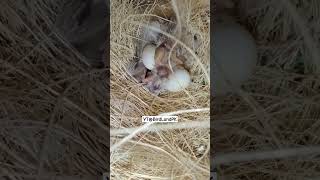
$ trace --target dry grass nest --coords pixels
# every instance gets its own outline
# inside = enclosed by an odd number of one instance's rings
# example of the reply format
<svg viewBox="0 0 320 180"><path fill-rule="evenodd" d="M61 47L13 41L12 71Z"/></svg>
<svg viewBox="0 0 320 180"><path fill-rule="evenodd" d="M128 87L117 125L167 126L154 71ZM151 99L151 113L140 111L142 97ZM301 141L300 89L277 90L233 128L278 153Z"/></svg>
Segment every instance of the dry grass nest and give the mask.
<svg viewBox="0 0 320 180"><path fill-rule="evenodd" d="M105 165L108 161L108 143L106 127L106 93L107 89L105 73L107 69L91 69L84 62L84 57L72 48L55 29L56 16L61 13L62 7L65 1L45 1L41 0L27 1L5 0L0 2L0 107L0 179L53 179L65 179L74 178L81 179L80 174L85 180L99 176L108 169Z"/></svg>
<svg viewBox="0 0 320 180"><path fill-rule="evenodd" d="M317 25L320 5L319 1L297 1L282 0L278 1L264 0L253 1L247 0L238 1L236 10L239 15L238 20L251 31L257 42L259 54L259 60L254 74L249 81L244 84L242 93L234 94L221 98L215 98L213 105L213 118L214 122L213 131L214 137L213 141L214 146L211 153L216 155L218 162L217 174L223 179L305 179L319 177L319 157L313 156L311 152L319 151L313 147L319 145L319 114L320 110L319 95L320 87L318 75L319 65L319 29ZM276 149L284 149L281 153L271 153ZM242 154L233 154L234 151ZM291 153L296 149L296 154Z"/></svg>
<svg viewBox="0 0 320 180"><path fill-rule="evenodd" d="M12 179L44 179L50 176L73 176L79 174L96 175L108 170L106 166L108 150L105 133L106 111L105 94L108 85L100 83L105 80L105 69L91 69L86 66L81 55L68 45L54 29L55 18L61 8L63 1L44 0L34 0L25 5L25 1L6 0L0 2L0 73L0 119L0 161L1 177ZM307 147L319 144L319 80L318 75L319 63L319 31L318 25L320 1L277 0L239 0L237 4L238 20L249 29L256 39L259 52L259 62L251 79L244 84L242 93L214 99L213 122L214 145L211 151L221 163L217 168L218 174L226 179L310 179L319 177L319 157L314 155L285 158L288 153L281 153L282 158L275 160L266 151L275 149ZM191 35L198 35L202 46L196 50L191 48L190 56L194 63L191 67L192 85L182 92L176 93L165 93L158 96L154 96L139 86L127 72L127 67L133 60L143 24L147 24L152 13L163 1L147 1L143 4L128 0L111 0L111 123L112 129L111 174L113 179L208 179L209 175L209 83L202 67L209 67L209 25L208 8L200 5L199 1L186 1L176 4L185 5L179 13L184 26ZM141 116L168 113L179 115L179 123L142 126ZM238 156L231 158L221 153L242 152L246 154L240 163L233 162ZM182 43L189 47L186 39L181 38ZM263 152L256 158L254 152ZM300 152L310 152L312 148Z"/></svg>
<svg viewBox="0 0 320 180"><path fill-rule="evenodd" d="M186 30L180 39L180 45L189 48L189 54L191 62L190 69L193 83L184 91L173 93L162 93L157 97L146 90L131 77L128 68L135 59L137 48L142 41L141 36L145 25L148 25L150 18L161 18L155 11L172 9L174 5L169 1L145 1L138 4L138 1L122 0L111 1L111 49L110 53L111 61L111 142L111 172L112 178L119 179L192 179L209 179L209 114L210 88L209 79L205 75L204 70L207 71L209 66L209 38L209 6L203 6L202 1L180 0L174 1L179 12L182 27ZM141 117L147 115L157 115L174 111L179 117L179 123L155 124L148 127L142 127L141 133L133 133L142 126ZM195 49L189 43L196 36L201 41L199 48ZM123 135L133 136L123 141ZM177 40L175 36L171 33L171 38ZM190 127L184 130L183 126Z"/></svg>

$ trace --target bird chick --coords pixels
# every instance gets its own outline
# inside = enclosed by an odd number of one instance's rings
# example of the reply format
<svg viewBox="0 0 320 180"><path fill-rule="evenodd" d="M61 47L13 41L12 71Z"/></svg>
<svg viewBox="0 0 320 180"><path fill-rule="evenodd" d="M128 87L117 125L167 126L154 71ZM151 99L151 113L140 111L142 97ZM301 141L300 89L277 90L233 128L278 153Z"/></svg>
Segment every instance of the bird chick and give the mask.
<svg viewBox="0 0 320 180"><path fill-rule="evenodd" d="M148 90L152 93L158 95L162 90L162 86L160 85L164 82L163 81L167 79L171 73L171 72L167 64L168 61L166 60L167 56L167 51L164 47L160 46L161 47L156 47L155 45L149 44L147 45L146 45L141 56L141 60L136 65L133 77L139 82Z"/></svg>
<svg viewBox="0 0 320 180"><path fill-rule="evenodd" d="M171 72L170 73L170 68L168 62L168 51L164 46L160 46L158 47L154 45L150 44L147 44L144 48L141 56L141 60L146 68L151 71L155 74L162 78L167 78Z"/></svg>
<svg viewBox="0 0 320 180"><path fill-rule="evenodd" d="M157 75L153 73L150 71L148 72L147 73L147 74L145 78L142 82L143 82L144 87L152 93L156 95L158 95L162 90L161 85L163 81L163 79Z"/></svg>
<svg viewBox="0 0 320 180"><path fill-rule="evenodd" d="M163 44L156 49L155 56L155 70L159 76L160 76L164 78L168 78L169 75L173 73L173 71L172 69L177 66L180 66L184 68L184 58L180 56L177 56L177 53L174 49L171 54L170 56L170 51L165 44Z"/></svg>
<svg viewBox="0 0 320 180"><path fill-rule="evenodd" d="M144 65L143 62L139 61L138 62L128 69L130 73L138 83L142 83L143 81L146 77L147 69Z"/></svg>
<svg viewBox="0 0 320 180"><path fill-rule="evenodd" d="M181 86L181 90L187 86L189 82L188 77L190 80L189 71L181 71L180 69L187 70L184 66L184 58L179 56L182 54L177 52L179 48L173 46L174 42L160 33L152 31L149 27L144 30L143 37L144 41L138 48L137 52L137 56L141 58L136 64L133 69L132 74L138 83L142 83L143 87L152 93L157 95L161 92L166 90L171 91L172 88L168 87L176 83L176 79L183 77L188 79L180 82L185 83ZM172 28L157 21L152 21L149 26L153 28L159 29L168 32ZM174 90L177 91L179 90L180 86Z"/></svg>
<svg viewBox="0 0 320 180"><path fill-rule="evenodd" d="M169 59L170 50L165 47L165 45L161 45L154 50L150 50L150 46L144 49L148 51L154 52L154 56L142 56L145 57L154 57L149 60L154 62L149 62L148 63L149 59L144 59L142 60L147 68L148 69L145 77L142 81L145 87L151 92L155 94L159 94L161 92L166 90L174 92L180 91L188 86L190 82L190 76L188 71L184 67L184 63L181 57L178 57L175 51L171 52L170 62Z"/></svg>

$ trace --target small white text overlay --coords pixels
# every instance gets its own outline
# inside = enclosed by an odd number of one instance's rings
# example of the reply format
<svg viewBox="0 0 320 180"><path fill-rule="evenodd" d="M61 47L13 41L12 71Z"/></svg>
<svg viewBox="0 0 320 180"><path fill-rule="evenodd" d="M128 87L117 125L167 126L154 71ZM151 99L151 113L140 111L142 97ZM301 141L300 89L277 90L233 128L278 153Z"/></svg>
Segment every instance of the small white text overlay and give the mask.
<svg viewBox="0 0 320 180"><path fill-rule="evenodd" d="M178 122L178 116L142 116L142 122L161 122L165 123L170 122Z"/></svg>

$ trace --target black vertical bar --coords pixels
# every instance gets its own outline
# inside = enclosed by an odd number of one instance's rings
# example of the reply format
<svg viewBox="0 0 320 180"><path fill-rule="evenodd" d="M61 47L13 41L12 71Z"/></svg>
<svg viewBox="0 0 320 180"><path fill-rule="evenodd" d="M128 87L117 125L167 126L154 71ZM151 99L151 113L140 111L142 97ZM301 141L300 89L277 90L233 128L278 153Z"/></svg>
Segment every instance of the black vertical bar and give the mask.
<svg viewBox="0 0 320 180"><path fill-rule="evenodd" d="M110 14L111 10L109 9L111 8L110 4L110 0L106 0L107 4L107 27L106 47L105 59L106 69L106 76L107 92L106 90L107 96L106 100L107 108L106 106L107 114L107 126L109 130L109 131L106 136L108 146L107 155L108 159L107 157L108 162L106 163L107 171L105 175L104 173L104 179L102 180L109 180L110 178L110 16L111 18Z"/></svg>

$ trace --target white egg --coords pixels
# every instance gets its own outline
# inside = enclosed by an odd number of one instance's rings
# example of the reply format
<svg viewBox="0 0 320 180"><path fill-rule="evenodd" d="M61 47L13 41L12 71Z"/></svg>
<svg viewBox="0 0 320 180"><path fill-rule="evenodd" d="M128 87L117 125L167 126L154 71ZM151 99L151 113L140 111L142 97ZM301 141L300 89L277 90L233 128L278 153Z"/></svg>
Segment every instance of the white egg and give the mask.
<svg viewBox="0 0 320 180"><path fill-rule="evenodd" d="M149 44L145 46L142 53L141 57L142 61L146 68L150 70L154 69L155 65L155 56L156 46L151 44Z"/></svg>
<svg viewBox="0 0 320 180"><path fill-rule="evenodd" d="M173 73L169 76L168 80L164 81L162 85L163 89L173 92L177 92L182 90L186 88L191 82L191 78L189 73L184 69L181 69L175 68Z"/></svg>
<svg viewBox="0 0 320 180"><path fill-rule="evenodd" d="M257 62L257 51L255 42L253 38L249 32L244 28L240 25L236 23L218 23L214 25L213 32L213 49L212 53L213 59L213 95L217 96L224 95L229 92L233 92L233 90L236 90L241 87L242 84L249 79Z"/></svg>

